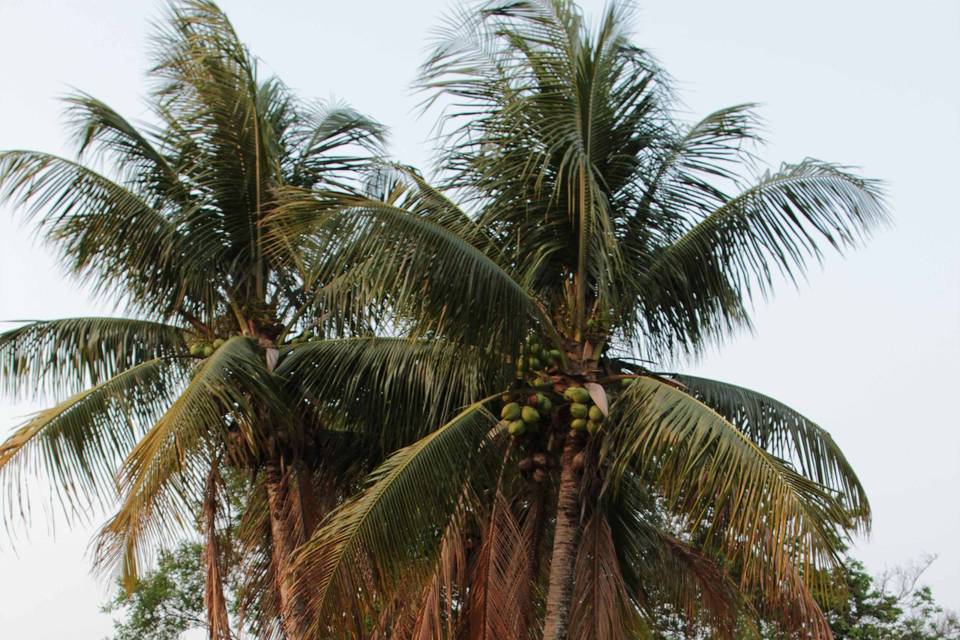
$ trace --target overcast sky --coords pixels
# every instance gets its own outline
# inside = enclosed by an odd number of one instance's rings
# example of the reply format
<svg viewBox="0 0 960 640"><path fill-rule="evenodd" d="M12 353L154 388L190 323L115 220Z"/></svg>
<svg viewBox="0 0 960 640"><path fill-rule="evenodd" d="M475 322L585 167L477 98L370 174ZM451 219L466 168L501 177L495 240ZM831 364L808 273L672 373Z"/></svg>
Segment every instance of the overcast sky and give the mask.
<svg viewBox="0 0 960 640"><path fill-rule="evenodd" d="M649 0L638 4L635 43L652 50L676 79L691 118L733 103L760 101L770 142L761 155L772 164L810 156L860 167L863 174L886 181L895 225L877 235L865 249L843 258L831 255L798 290L784 289L755 311L756 334L739 337L689 369L764 391L794 406L830 430L860 474L875 510L872 535L857 542L855 552L874 572L931 553L940 556L924 577L942 603L960 610L960 427L956 407L960 368L960 220L955 189L960 179L960 74L960 2L808 0L804 3L734 0L728 2ZM429 155L430 120L418 120L408 86L447 1L223 1L241 36L266 65L305 97L344 99L392 128L392 155L423 166ZM120 0L0 0L0 148L32 148L67 154L59 97L73 86L95 95L132 119L144 116L146 34L161 5L155 2ZM13 548L6 537L0 538L0 626L6 639L100 639L110 632L110 618L98 611L108 584L91 576L86 549L95 526L68 528L59 522L54 534L41 517ZM51 255L33 241L12 210L0 208L0 320L62 317L110 312L93 304L80 287L60 274ZM0 434L6 433L37 407L0 401ZM597 15L602 2L584 1L586 13Z"/></svg>

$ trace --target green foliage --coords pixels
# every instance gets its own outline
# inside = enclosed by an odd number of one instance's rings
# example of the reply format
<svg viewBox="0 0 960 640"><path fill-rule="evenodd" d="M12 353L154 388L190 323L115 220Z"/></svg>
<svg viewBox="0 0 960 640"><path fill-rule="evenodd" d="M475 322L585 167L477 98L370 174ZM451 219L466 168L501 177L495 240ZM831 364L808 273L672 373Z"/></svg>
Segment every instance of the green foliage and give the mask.
<svg viewBox="0 0 960 640"><path fill-rule="evenodd" d="M921 563L886 571L876 578L867 573L862 563L849 557L844 570L836 572L835 579L840 583L837 598L826 598L822 605L836 640L960 640L960 617L937 604L929 587L919 583L922 573L934 559L929 557Z"/></svg>
<svg viewBox="0 0 960 640"><path fill-rule="evenodd" d="M183 632L193 629L205 629L207 624L204 603L204 572L202 564L202 546L197 543L183 543L172 551L159 553L156 569L142 576L129 591L120 583L114 598L103 607L104 612L120 616L115 620L112 640L177 640Z"/></svg>

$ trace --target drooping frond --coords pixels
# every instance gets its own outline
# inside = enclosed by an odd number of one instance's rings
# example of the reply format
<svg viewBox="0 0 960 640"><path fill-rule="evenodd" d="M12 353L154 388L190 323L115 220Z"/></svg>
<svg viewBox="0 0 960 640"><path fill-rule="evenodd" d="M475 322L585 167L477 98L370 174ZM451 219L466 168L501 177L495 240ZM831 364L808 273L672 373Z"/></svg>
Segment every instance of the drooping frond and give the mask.
<svg viewBox="0 0 960 640"><path fill-rule="evenodd" d="M481 530L481 547L474 562L465 614L462 614L470 640L495 640L499 638L528 638L532 604L530 597L531 582L536 578L532 573L532 560L537 549L528 548L530 530L525 528L499 487L494 494L491 507Z"/></svg>
<svg viewBox="0 0 960 640"><path fill-rule="evenodd" d="M787 462L768 453L714 410L673 386L653 377L640 377L612 405L612 425L607 444L612 467L610 478L614 486L631 468L650 478L668 510L681 517L689 530L706 530L705 548L719 550L733 561L741 563L745 585L751 588L771 580L782 581L795 564L814 568L831 566L836 561L843 530L852 526L851 515L842 502L829 489L797 473ZM761 545L769 550L760 560L752 551Z"/></svg>
<svg viewBox="0 0 960 640"><path fill-rule="evenodd" d="M102 317L83 317L44 321L33 321L0 334L0 390L11 396L34 398L45 396L55 397L77 393L89 386L98 384L131 367L156 358L186 355L184 331L178 327L146 320Z"/></svg>
<svg viewBox="0 0 960 640"><path fill-rule="evenodd" d="M686 386L688 391L721 414L760 446L772 453L793 463L803 475L832 490L838 492L862 528L869 525L870 508L866 493L852 467L830 434L821 427L798 412L775 399L755 391L727 383L684 374L670 374L670 376Z"/></svg>
<svg viewBox="0 0 960 640"><path fill-rule="evenodd" d="M418 599L414 600L404 616L411 620L409 640L438 640L454 637L454 631L460 611L458 604L464 596L468 582L467 515L467 508L461 508L450 520L441 539L438 556L432 574Z"/></svg>
<svg viewBox="0 0 960 640"><path fill-rule="evenodd" d="M90 95L81 92L67 97L67 116L73 129L80 156L112 163L108 167L116 173L123 184L139 195L155 209L171 211L180 206L189 205L190 196L178 173L178 169L149 138L149 134L141 131L108 105Z"/></svg>
<svg viewBox="0 0 960 640"><path fill-rule="evenodd" d="M229 623L228 605L224 591L224 560L218 533L218 520L222 507L223 480L219 471L219 464L216 460L208 473L204 491L202 512L203 546L202 560L204 567L204 604L207 616L207 624L210 640L231 640L232 636Z"/></svg>
<svg viewBox="0 0 960 640"><path fill-rule="evenodd" d="M661 127L648 162L650 166L641 180L624 189L613 212L617 215L618 239L632 275L619 284L624 293L615 317L616 325L627 341L635 343L646 357L668 356L685 351L696 351L702 343L742 327L750 327L740 296L731 288L722 295L708 297L695 295L677 296L670 281L656 283L657 289L643 288L645 267L658 251L676 241L694 220L701 219L728 200L727 191L740 187L742 164L752 164L751 145L760 141L754 105L745 104L726 108L710 114L692 126L674 132L671 126ZM698 291L698 280L683 283L693 292ZM722 278L719 266L713 265L715 281ZM706 272L712 266L700 265Z"/></svg>
<svg viewBox="0 0 960 640"><path fill-rule="evenodd" d="M215 455L216 443L225 441L228 427L238 430L245 441L254 450L264 446L257 433L251 430L254 418L251 408L253 402L269 410L276 397L270 395L271 386L267 379L263 358L252 339L238 336L230 339L200 365L184 390L130 452L125 461L119 479L122 498L119 510L103 528L99 536L97 554L98 563L104 567L121 565L125 580L132 580L156 547L161 546L193 523L192 516L200 505L206 474Z"/></svg>
<svg viewBox="0 0 960 640"><path fill-rule="evenodd" d="M38 221L37 232L55 249L70 272L92 285L95 292L119 302L127 302L137 309L167 320L187 304L216 299L216 293L211 290L209 264L193 240L184 238L174 222L134 192L78 163L45 153L29 151L7 151L0 154L0 200L11 200Z"/></svg>
<svg viewBox="0 0 960 640"><path fill-rule="evenodd" d="M683 229L688 220L702 218L729 199L722 187L735 187L741 182L743 165L752 162L750 145L761 142L754 104L742 104L718 110L672 136L664 132L665 140L661 141L662 157L655 157L653 175L637 187L638 193L631 195L633 200L623 210L627 233L623 243L640 256L653 248L670 244Z"/></svg>
<svg viewBox="0 0 960 640"><path fill-rule="evenodd" d="M821 259L823 243L840 251L857 245L887 217L878 183L861 178L833 165L813 160L794 165L784 165L775 173L767 173L754 185L720 205L652 258L643 270L641 288L665 296L671 292L685 301L694 296L725 298L735 292L748 295L755 286L765 295L778 275L793 281L804 271L810 258Z"/></svg>
<svg viewBox="0 0 960 640"><path fill-rule="evenodd" d="M447 521L452 515L465 484L474 472L491 427L497 421L485 408L486 399L470 406L450 421L415 443L396 452L371 474L366 490L337 509L301 549L296 560L297 589L312 616L314 632L321 636L324 629L350 627L354 622L348 614L358 606L364 611L372 605L385 586L396 585L402 576L408 581L429 570Z"/></svg>
<svg viewBox="0 0 960 640"><path fill-rule="evenodd" d="M275 372L302 397L310 399L313 410L332 428L346 428L364 431L387 452L423 437L425 425L441 423L475 398L485 396L505 388L513 376L513 367L472 348L441 340L416 340L405 338L358 337L342 339L318 340L285 348Z"/></svg>
<svg viewBox="0 0 960 640"><path fill-rule="evenodd" d="M68 516L88 516L90 506L103 507L112 504L117 495L114 478L123 460L137 440L164 411L180 389L188 366L178 359L157 358L142 361L32 417L0 445L0 483L5 487L3 516L8 524L16 516L29 516L28 489L36 480L33 474L42 472L50 483L50 487Z"/></svg>
<svg viewBox="0 0 960 640"><path fill-rule="evenodd" d="M688 625L709 631L710 637L731 638L738 623L753 616L748 602L719 558L693 546L692 541L684 541L669 527L642 479L632 474L625 477L615 495L606 495L603 507L616 551L623 583L635 608L649 627L655 628L663 622L678 618Z"/></svg>
<svg viewBox="0 0 960 640"><path fill-rule="evenodd" d="M244 499L245 507L233 532L239 547L241 563L240 579L235 596L239 615L247 622L247 626L257 637L266 640L282 640L279 622L280 608L276 588L276 577L271 560L271 538L269 506L263 474L259 475L248 487Z"/></svg>
<svg viewBox="0 0 960 640"><path fill-rule="evenodd" d="M284 141L290 152L289 166L284 169L285 184L295 187L325 190L346 190L352 188L361 174L369 168L371 157L381 155L387 134L384 126L344 103L334 102L313 104L303 109L301 117L290 129Z"/></svg>
<svg viewBox="0 0 960 640"><path fill-rule="evenodd" d="M605 512L601 509L596 509L583 526L576 558L573 598L570 617L570 640L591 640L597 638L607 638L611 640L627 640L640 627L622 575L616 544Z"/></svg>

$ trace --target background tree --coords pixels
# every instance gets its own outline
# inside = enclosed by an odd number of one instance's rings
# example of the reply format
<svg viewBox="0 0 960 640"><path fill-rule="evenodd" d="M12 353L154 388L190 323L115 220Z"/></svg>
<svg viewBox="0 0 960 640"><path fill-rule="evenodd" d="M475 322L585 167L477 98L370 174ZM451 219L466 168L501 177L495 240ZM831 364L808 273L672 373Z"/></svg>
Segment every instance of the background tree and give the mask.
<svg viewBox="0 0 960 640"><path fill-rule="evenodd" d="M139 578L131 590L119 584L113 599L102 608L105 613L120 614L121 618L114 621L114 640L177 640L184 632L195 629L210 629L204 603L205 578L202 558L203 554L202 544L184 543L172 551L160 551L155 568Z"/></svg>

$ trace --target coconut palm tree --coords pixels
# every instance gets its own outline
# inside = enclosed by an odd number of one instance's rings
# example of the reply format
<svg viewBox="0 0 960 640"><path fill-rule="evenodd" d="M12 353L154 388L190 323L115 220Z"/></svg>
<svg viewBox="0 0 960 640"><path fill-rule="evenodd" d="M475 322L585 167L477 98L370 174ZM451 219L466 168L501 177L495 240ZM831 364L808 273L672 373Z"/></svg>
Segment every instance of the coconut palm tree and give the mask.
<svg viewBox="0 0 960 640"><path fill-rule="evenodd" d="M886 215L879 186L835 165L810 159L759 174L749 147L760 139L752 106L724 108L691 125L680 124L667 77L647 53L630 43L628 8L613 5L593 29L568 0L497 1L454 15L420 76L430 104L442 104L444 141L436 188L406 166L385 171L374 196L292 197L272 217L290 233L319 232L316 250L330 256L323 278L341 278L334 300L380 300L377 310L408 335L487 359L484 392L385 460L368 478L365 490L332 512L297 555L295 588L313 619L313 637L641 638L655 609L707 623L721 638L760 615L815 639L830 632L812 597L820 570L835 562L843 537L869 524L869 505L857 477L828 432L772 398L733 385L670 372L676 365L748 324L751 299L799 276L827 245L839 251L856 246ZM327 394L351 380L345 371L332 371Z"/></svg>
<svg viewBox="0 0 960 640"><path fill-rule="evenodd" d="M92 95L78 94L66 99L79 150L77 161L31 150L0 153L0 190L33 222L40 236L59 254L67 271L126 313L126 317L92 317L29 322L0 335L0 375L5 393L30 397L56 397L57 404L33 416L0 446L0 477L11 499L4 501L8 523L28 510L34 472L43 472L68 515L84 517L92 506L119 508L97 539L98 558L106 566L120 565L131 580L154 549L201 525L207 544L208 605L213 638L228 637L216 543L226 507L224 468L248 478L246 503L260 507L244 531L251 546L251 593L259 599L267 633L280 613L284 633L298 638L286 567L295 547L308 535L320 504L350 490L350 469L363 473L362 453L391 443L338 436L350 432L347 419L325 436L303 382L282 377L293 344L310 346L319 359L339 344L338 355L352 354L354 371L378 357L402 358L406 343L372 352L364 340L320 340L360 332L326 303L313 261L302 249L301 241L262 224L290 188L349 190L356 175L382 147L383 127L343 104L302 103L277 79L259 77L256 62L214 3L189 0L174 5L155 35L149 125L135 125Z"/></svg>

